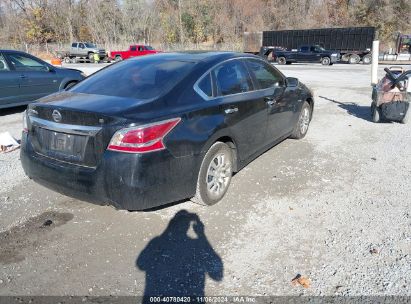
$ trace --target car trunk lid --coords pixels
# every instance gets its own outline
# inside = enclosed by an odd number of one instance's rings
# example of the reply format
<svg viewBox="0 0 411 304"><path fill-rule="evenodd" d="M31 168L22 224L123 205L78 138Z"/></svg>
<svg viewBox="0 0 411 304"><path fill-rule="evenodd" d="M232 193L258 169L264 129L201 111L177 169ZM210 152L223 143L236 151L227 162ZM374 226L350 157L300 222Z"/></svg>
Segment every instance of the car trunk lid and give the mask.
<svg viewBox="0 0 411 304"><path fill-rule="evenodd" d="M66 92L42 98L39 102L30 105L28 112L29 130L34 150L41 155L58 160L83 166L96 167L102 156L112 136L117 130L131 122L125 116L128 111L135 111L143 102L118 97L82 94Z"/></svg>

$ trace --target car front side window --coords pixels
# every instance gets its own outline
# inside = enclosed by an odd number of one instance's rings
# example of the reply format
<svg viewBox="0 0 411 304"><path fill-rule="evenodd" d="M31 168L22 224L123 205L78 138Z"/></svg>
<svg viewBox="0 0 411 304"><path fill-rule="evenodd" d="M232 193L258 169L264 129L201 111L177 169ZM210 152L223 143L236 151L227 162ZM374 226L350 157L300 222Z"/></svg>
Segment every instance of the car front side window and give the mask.
<svg viewBox="0 0 411 304"><path fill-rule="evenodd" d="M247 92L253 90L252 82L249 74L246 68L241 61L237 60L231 60L216 67L213 71L217 84L218 96L223 96L241 93Z"/></svg>
<svg viewBox="0 0 411 304"><path fill-rule="evenodd" d="M271 87L278 86L282 85L284 80L280 73L279 73L270 66L263 62L259 60L247 60L248 67L254 75L260 89L266 89Z"/></svg>

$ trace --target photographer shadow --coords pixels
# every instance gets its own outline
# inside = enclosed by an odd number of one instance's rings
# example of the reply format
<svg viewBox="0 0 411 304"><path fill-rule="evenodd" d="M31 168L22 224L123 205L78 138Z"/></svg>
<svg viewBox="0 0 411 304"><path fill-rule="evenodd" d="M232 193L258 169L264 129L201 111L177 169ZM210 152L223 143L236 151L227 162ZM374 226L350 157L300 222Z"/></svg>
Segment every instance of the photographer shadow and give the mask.
<svg viewBox="0 0 411 304"><path fill-rule="evenodd" d="M143 303L148 303L150 297L171 297L194 296L204 296L205 280L207 275L212 279L216 281L221 281L223 277L223 264L221 259L218 254L214 251L204 232L204 226L197 214L181 210L171 219L165 231L160 235L151 240L138 257L136 261L136 267L141 270L146 272L146 279Z"/></svg>

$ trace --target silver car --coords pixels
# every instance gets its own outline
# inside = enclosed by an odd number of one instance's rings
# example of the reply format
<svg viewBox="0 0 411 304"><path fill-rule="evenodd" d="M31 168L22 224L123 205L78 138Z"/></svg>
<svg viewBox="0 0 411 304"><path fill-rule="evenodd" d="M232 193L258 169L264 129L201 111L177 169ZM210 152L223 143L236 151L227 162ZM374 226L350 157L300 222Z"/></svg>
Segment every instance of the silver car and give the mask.
<svg viewBox="0 0 411 304"><path fill-rule="evenodd" d="M61 68L55 67L29 54L23 52L11 50L0 50L0 109L27 104L52 93L66 89L72 86L86 77L82 72L78 70Z"/></svg>

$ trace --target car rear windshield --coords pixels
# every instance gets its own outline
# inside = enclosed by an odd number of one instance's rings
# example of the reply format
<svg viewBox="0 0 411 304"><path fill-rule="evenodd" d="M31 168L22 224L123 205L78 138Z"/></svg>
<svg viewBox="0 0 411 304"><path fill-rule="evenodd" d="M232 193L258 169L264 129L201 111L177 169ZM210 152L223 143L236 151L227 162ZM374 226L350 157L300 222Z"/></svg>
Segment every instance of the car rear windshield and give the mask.
<svg viewBox="0 0 411 304"><path fill-rule="evenodd" d="M151 99L161 96L169 91L188 74L194 65L193 62L174 60L155 59L153 55L149 57L143 58L127 60L113 65L87 78L71 89L72 92L82 93L141 99Z"/></svg>

